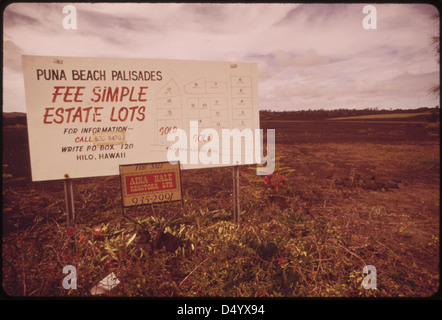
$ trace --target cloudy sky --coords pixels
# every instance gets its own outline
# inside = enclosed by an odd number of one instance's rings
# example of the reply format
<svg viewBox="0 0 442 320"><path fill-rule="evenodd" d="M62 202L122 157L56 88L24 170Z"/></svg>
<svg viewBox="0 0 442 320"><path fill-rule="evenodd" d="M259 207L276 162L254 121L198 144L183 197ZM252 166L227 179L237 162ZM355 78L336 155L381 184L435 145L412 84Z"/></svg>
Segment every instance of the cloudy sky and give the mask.
<svg viewBox="0 0 442 320"><path fill-rule="evenodd" d="M435 7L425 4L376 4L376 29L365 30L362 23L367 14L363 13L364 4L182 4L116 3L87 4L73 3L77 13L77 29L63 29L63 7L68 3L13 3L4 10L3 112L25 111L24 88L20 55L66 56L241 61L258 63L259 103L260 109L284 110L350 108L415 108L423 106L433 107L439 104L439 99L428 94L428 89L439 83L439 66L430 39L439 33L439 19L431 18L438 12Z"/></svg>

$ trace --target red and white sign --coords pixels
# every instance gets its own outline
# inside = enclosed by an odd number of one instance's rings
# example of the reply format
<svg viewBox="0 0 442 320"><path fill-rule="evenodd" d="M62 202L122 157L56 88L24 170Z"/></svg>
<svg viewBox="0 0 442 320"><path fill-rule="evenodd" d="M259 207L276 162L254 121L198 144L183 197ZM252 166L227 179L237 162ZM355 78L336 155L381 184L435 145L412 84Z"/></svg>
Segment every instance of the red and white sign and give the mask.
<svg viewBox="0 0 442 320"><path fill-rule="evenodd" d="M22 56L32 175L33 181L64 179L66 175L72 178L117 175L119 165L124 164L168 161L167 151L175 142L167 140L168 135L180 129L188 131L191 121L197 121L199 129L212 128L220 132L224 129L259 129L259 118L257 84L257 66L253 63L170 60L31 56ZM218 165L185 162L181 161L182 169L213 167ZM208 142L196 133L188 138L200 148Z"/></svg>
<svg viewBox="0 0 442 320"><path fill-rule="evenodd" d="M179 164L172 164L168 162L162 163L152 163L142 164L124 165L120 166L121 187L123 203L123 207L137 206L163 202L182 201L181 191L180 168Z"/></svg>

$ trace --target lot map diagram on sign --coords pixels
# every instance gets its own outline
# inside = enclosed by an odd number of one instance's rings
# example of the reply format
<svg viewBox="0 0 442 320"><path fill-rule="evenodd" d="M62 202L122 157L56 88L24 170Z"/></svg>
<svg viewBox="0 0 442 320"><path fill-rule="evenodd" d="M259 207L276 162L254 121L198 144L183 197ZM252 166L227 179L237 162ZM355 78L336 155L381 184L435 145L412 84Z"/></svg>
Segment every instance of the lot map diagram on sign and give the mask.
<svg viewBox="0 0 442 320"><path fill-rule="evenodd" d="M167 141L167 135L181 129L188 133L191 121L197 121L198 133L207 127L216 130L221 138L221 129L259 129L259 119L256 64L236 62L99 58L32 56L22 56L32 174L33 181L54 180L60 179L114 175L119 175L119 165L126 164L168 161L167 150L175 141ZM189 141L194 141L200 149L211 137L204 135L188 136ZM182 169L220 166L223 164L189 164L181 164Z"/></svg>

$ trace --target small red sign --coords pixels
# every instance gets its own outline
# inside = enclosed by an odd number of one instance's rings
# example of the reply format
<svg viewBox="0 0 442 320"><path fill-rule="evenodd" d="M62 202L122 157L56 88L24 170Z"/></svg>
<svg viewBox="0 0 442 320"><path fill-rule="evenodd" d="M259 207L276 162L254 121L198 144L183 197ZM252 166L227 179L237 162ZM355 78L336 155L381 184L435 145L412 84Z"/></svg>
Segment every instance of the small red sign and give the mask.
<svg viewBox="0 0 442 320"><path fill-rule="evenodd" d="M127 207L177 201L182 201L181 188L180 166L179 163L172 164L168 162L160 162L156 163L144 163L125 165L120 165L121 185L123 207Z"/></svg>

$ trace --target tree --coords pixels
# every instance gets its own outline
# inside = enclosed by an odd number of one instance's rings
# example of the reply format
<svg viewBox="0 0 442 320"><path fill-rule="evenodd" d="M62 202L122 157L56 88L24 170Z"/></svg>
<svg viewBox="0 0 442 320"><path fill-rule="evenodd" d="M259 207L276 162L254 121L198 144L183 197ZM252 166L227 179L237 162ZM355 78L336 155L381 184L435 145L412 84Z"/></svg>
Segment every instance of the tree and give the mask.
<svg viewBox="0 0 442 320"><path fill-rule="evenodd" d="M440 65L440 34L431 37L431 45L437 55L437 61ZM440 93L440 83L436 85L435 85L429 89L429 94L433 95L434 96L439 97ZM435 13L437 14L434 14L433 19L439 21L439 13Z"/></svg>

